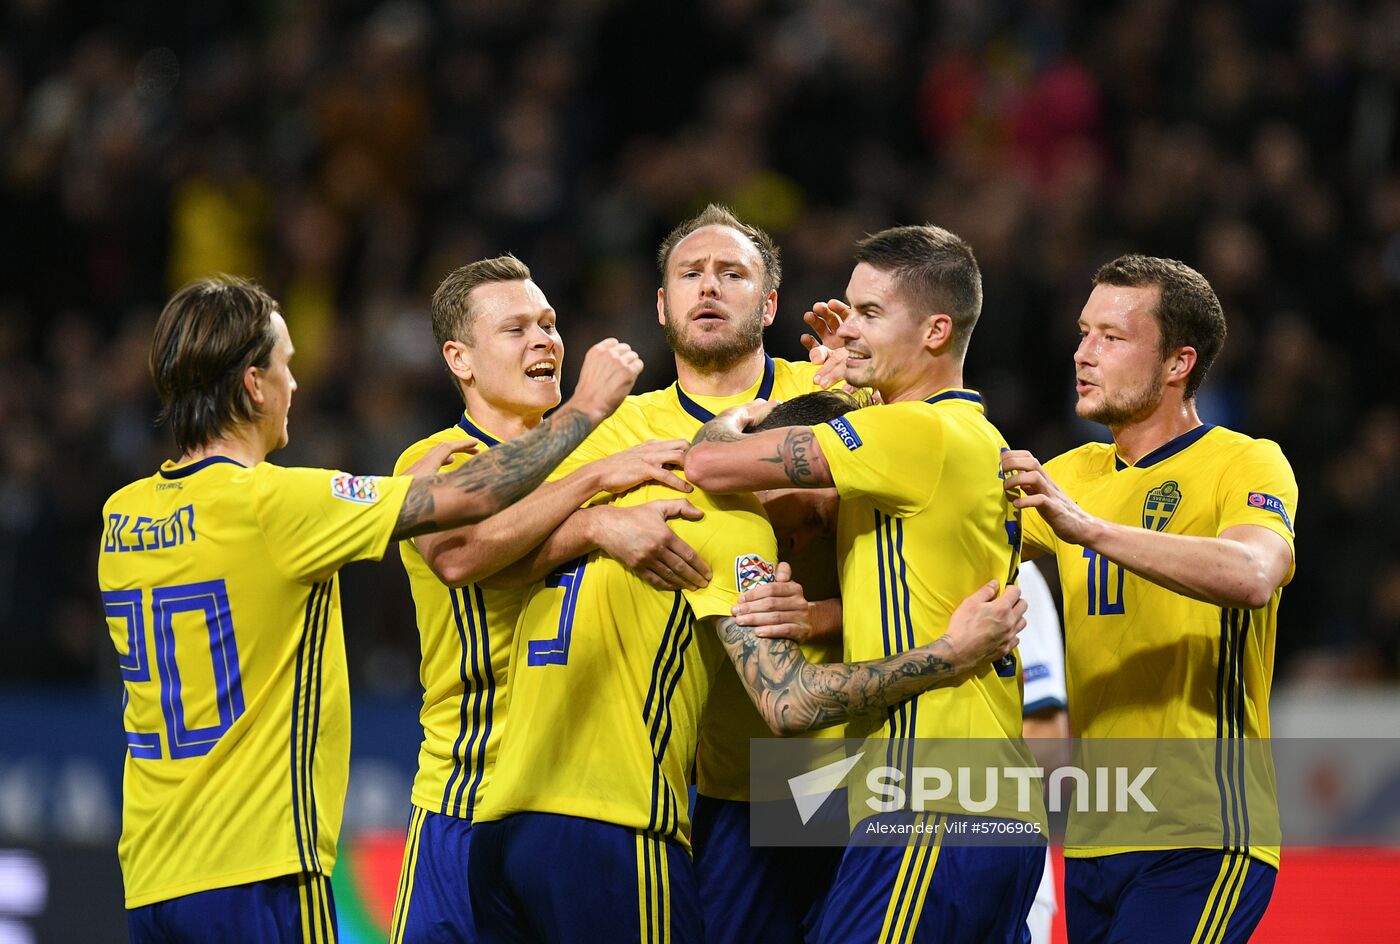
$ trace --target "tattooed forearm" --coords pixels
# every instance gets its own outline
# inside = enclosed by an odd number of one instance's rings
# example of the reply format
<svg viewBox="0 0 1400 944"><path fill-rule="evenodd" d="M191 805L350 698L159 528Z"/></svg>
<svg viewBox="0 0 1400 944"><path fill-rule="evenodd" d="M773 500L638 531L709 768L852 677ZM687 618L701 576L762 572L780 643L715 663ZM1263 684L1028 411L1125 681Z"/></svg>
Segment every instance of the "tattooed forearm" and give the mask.
<svg viewBox="0 0 1400 944"><path fill-rule="evenodd" d="M411 485L394 532L396 539L469 523L488 517L532 491L591 431L593 423L582 411L566 406L528 433L488 450L456 469L446 473L416 478Z"/></svg>
<svg viewBox="0 0 1400 944"><path fill-rule="evenodd" d="M410 485L393 532L395 540L414 536L431 530L435 504L432 488L429 477L416 478Z"/></svg>
<svg viewBox="0 0 1400 944"><path fill-rule="evenodd" d="M954 680L957 674L949 645L941 638L931 644L876 661L819 665L808 663L797 644L789 640L757 638L752 628L740 626L731 617L712 618L722 643L765 721L776 734L788 735L836 724L862 713L888 708L935 686Z"/></svg>
<svg viewBox="0 0 1400 944"><path fill-rule="evenodd" d="M761 459L761 461L781 465L790 481L797 487L812 487L827 484L817 475L814 467L815 437L810 428L794 427L787 434L777 448L775 456Z"/></svg>

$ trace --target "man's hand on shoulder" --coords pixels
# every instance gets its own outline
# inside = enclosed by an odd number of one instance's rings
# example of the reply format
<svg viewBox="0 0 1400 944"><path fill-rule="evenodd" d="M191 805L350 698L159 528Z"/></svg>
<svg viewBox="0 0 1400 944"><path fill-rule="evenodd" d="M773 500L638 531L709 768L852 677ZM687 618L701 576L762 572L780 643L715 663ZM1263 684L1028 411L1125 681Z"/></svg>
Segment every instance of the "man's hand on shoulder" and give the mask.
<svg viewBox="0 0 1400 944"><path fill-rule="evenodd" d="M704 558L673 532L667 522L676 518L700 521L704 513L683 499L666 499L629 507L601 505L583 511L588 518L590 543L626 567L655 589L668 591L701 589L708 585L712 573Z"/></svg>
<svg viewBox="0 0 1400 944"><path fill-rule="evenodd" d="M671 471L681 467L688 444L684 439L651 440L593 462L586 467L596 478L598 492L622 493L642 484L654 482L682 492L692 491L693 487Z"/></svg>

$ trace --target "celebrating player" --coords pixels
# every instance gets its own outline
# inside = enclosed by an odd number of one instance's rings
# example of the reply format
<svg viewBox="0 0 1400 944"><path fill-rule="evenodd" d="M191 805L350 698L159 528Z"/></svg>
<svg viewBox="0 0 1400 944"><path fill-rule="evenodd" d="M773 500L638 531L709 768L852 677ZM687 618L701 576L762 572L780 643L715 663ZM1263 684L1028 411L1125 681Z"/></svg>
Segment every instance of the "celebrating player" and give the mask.
<svg viewBox="0 0 1400 944"><path fill-rule="evenodd" d="M275 302L251 281L222 277L193 282L174 295L157 320L150 368L181 457L113 494L106 504L98 574L109 627L125 683L124 722L127 740L120 847L132 940L269 941L334 940L335 920L330 887L348 773L349 705L337 572L352 560L381 557L389 541L480 520L525 495L625 397L642 366L628 346L608 339L588 353L574 398L535 430L454 471L437 474L441 462L468 442L447 443L432 450L411 476L361 477L326 470L279 467L263 460L288 441L288 411L296 384L290 368L293 346Z"/></svg>
<svg viewBox="0 0 1400 944"><path fill-rule="evenodd" d="M816 488L835 486L841 497L838 522L845 657L855 661L909 651L934 639L959 598L988 580L1010 582L1018 559L1015 514L1002 492L997 461L1005 441L984 416L980 395L962 387L962 362L981 307L981 276L970 247L955 235L932 225L888 229L859 243L845 303L833 300L825 308L842 322L838 331L847 348L846 381L878 391L884 403L814 427L746 434L743 430L761 410L747 407L707 423L686 459L687 477L702 490L730 491L789 486ZM814 932L816 941L903 940L933 932L946 941L1019 941L1044 862L1044 848L948 846L928 838L904 847L850 845L846 851ZM896 739L895 752L910 752L915 737L1016 739L1021 733L1021 700L1014 657L893 708L870 733ZM931 813L958 815L952 800L928 807ZM908 824L908 814L883 814Z"/></svg>
<svg viewBox="0 0 1400 944"><path fill-rule="evenodd" d="M391 924L391 941L475 940L466 872L474 809L488 790L507 714L510 649L526 587L492 587L488 578L521 557L596 493L625 490L651 480L688 492L691 487L665 468L680 461L687 441L648 442L582 466L565 478L545 485L481 524L420 536L400 545L417 609L422 655L420 674L424 695L420 716L423 732L402 873ZM564 346L556 327L556 314L522 262L510 255L474 262L448 274L433 298L433 332L465 409L455 424L409 447L398 460L396 473L406 469L438 445L471 435L488 451L535 428L559 402ZM670 516L700 513L680 497L647 506L619 508L607 503L583 513L589 528L590 545L618 558L645 553L652 569L684 546L662 522Z"/></svg>
<svg viewBox="0 0 1400 944"><path fill-rule="evenodd" d="M699 904L687 849L686 779L694 759L701 707L716 672L734 671L722 664L726 653L771 729L797 733L902 701L1011 649L1024 609L1014 588L994 601L994 583L983 587L944 622L949 632L926 645L856 664L812 665L791 641L761 639L729 614L742 588L772 578L777 542L757 500L751 495L715 496L696 491L690 497L706 514L700 521L678 518L672 524L708 563L715 576L703 590L658 591L606 555L590 554L533 588L525 602L512 656L511 711L492 786L478 811L470 858L470 890L483 941L699 941ZM661 486L648 485L620 498L622 502L647 501Z"/></svg>
<svg viewBox="0 0 1400 944"><path fill-rule="evenodd" d="M1066 845L1066 917L1072 941L1246 941L1268 906L1279 860L1278 848L1249 840L1249 799L1273 784L1244 776L1245 741L1269 737L1268 703L1281 587L1292 578L1297 487L1289 464L1275 444L1201 422L1194 397L1223 344L1227 327L1220 303L1204 276L1178 261L1128 254L1101 267L1079 321L1081 341L1074 358L1080 416L1109 426L1114 444L1087 444L1042 464L1024 450L1004 455L1005 486L1023 510L1027 556L1056 553L1065 600L1067 678L1072 725L1078 738L1217 739L1216 768L1197 782L1176 776L1179 801L1163 818L1182 809L1213 811L1218 820L1179 824L1222 840L1163 849L1163 845ZM1189 783L1200 804L1185 801Z"/></svg>
<svg viewBox="0 0 1400 944"><path fill-rule="evenodd" d="M844 353L838 350L821 366L772 358L763 349L763 331L775 319L782 272L780 253L767 233L735 217L725 208L712 205L677 226L660 245L657 259L661 283L657 295L657 316L674 354L678 381L665 388L633 396L556 471L556 476L649 439L689 438L715 414L756 399L788 400L839 380ZM707 931L712 940L781 942L800 939L802 918L830 880L839 850L815 849L794 862L785 850L752 849L748 841L749 737L768 735L767 727L732 674L722 673L707 703L696 766L696 864ZM668 556L670 566L641 568L653 587L699 589L711 576L703 555L684 545ZM530 577L589 552L584 514L569 520L542 550ZM840 656L835 620L819 621L802 652L811 662L836 661ZM837 725L818 732L818 736L841 737L843 730ZM825 340L831 340L820 321L812 321Z"/></svg>

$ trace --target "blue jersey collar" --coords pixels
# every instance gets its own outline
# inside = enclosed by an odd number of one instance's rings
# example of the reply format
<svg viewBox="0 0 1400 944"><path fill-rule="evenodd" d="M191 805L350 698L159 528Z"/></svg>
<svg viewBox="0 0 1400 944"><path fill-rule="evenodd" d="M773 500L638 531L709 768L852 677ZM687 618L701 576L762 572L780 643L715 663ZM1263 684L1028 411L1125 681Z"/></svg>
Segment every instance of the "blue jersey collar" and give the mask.
<svg viewBox="0 0 1400 944"><path fill-rule="evenodd" d="M677 381L675 385L676 394L682 408L693 417L704 423L714 418L714 414L688 396ZM775 363L771 356L765 355L763 375L755 399L767 400L771 397L775 380Z"/></svg>
<svg viewBox="0 0 1400 944"><path fill-rule="evenodd" d="M1146 468L1173 456L1192 445L1215 427L1209 424L1204 424L1184 433L1152 451L1130 466L1118 456L1115 449L1115 470L1119 471L1129 468Z"/></svg>
<svg viewBox="0 0 1400 944"><path fill-rule="evenodd" d="M952 389L940 392L929 398L925 402L932 404L947 400L954 399L966 400L984 406L982 396L975 391L963 389Z"/></svg>
<svg viewBox="0 0 1400 944"><path fill-rule="evenodd" d="M470 436L478 440L488 448L499 445L500 441L483 430L472 421L468 414L464 411L457 425Z"/></svg>
<svg viewBox="0 0 1400 944"><path fill-rule="evenodd" d="M242 468L247 468L244 464L226 456L217 455L207 457L185 466L171 469L162 468L158 470L160 475L167 479L173 479L182 478L214 464L225 463L233 464Z"/></svg>

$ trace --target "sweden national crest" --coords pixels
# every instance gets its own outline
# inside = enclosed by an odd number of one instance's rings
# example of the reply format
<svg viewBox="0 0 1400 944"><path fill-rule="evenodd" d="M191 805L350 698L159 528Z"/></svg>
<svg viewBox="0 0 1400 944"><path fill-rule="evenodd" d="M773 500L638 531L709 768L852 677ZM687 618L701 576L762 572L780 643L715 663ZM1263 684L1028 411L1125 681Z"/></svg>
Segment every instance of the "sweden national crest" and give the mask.
<svg viewBox="0 0 1400 944"><path fill-rule="evenodd" d="M1183 497L1176 481L1168 481L1150 491L1145 499L1143 509L1143 527L1149 530L1164 531Z"/></svg>
<svg viewBox="0 0 1400 944"><path fill-rule="evenodd" d="M755 554L747 554L736 557L735 562L736 585L740 593L774 580L775 569L774 565Z"/></svg>

